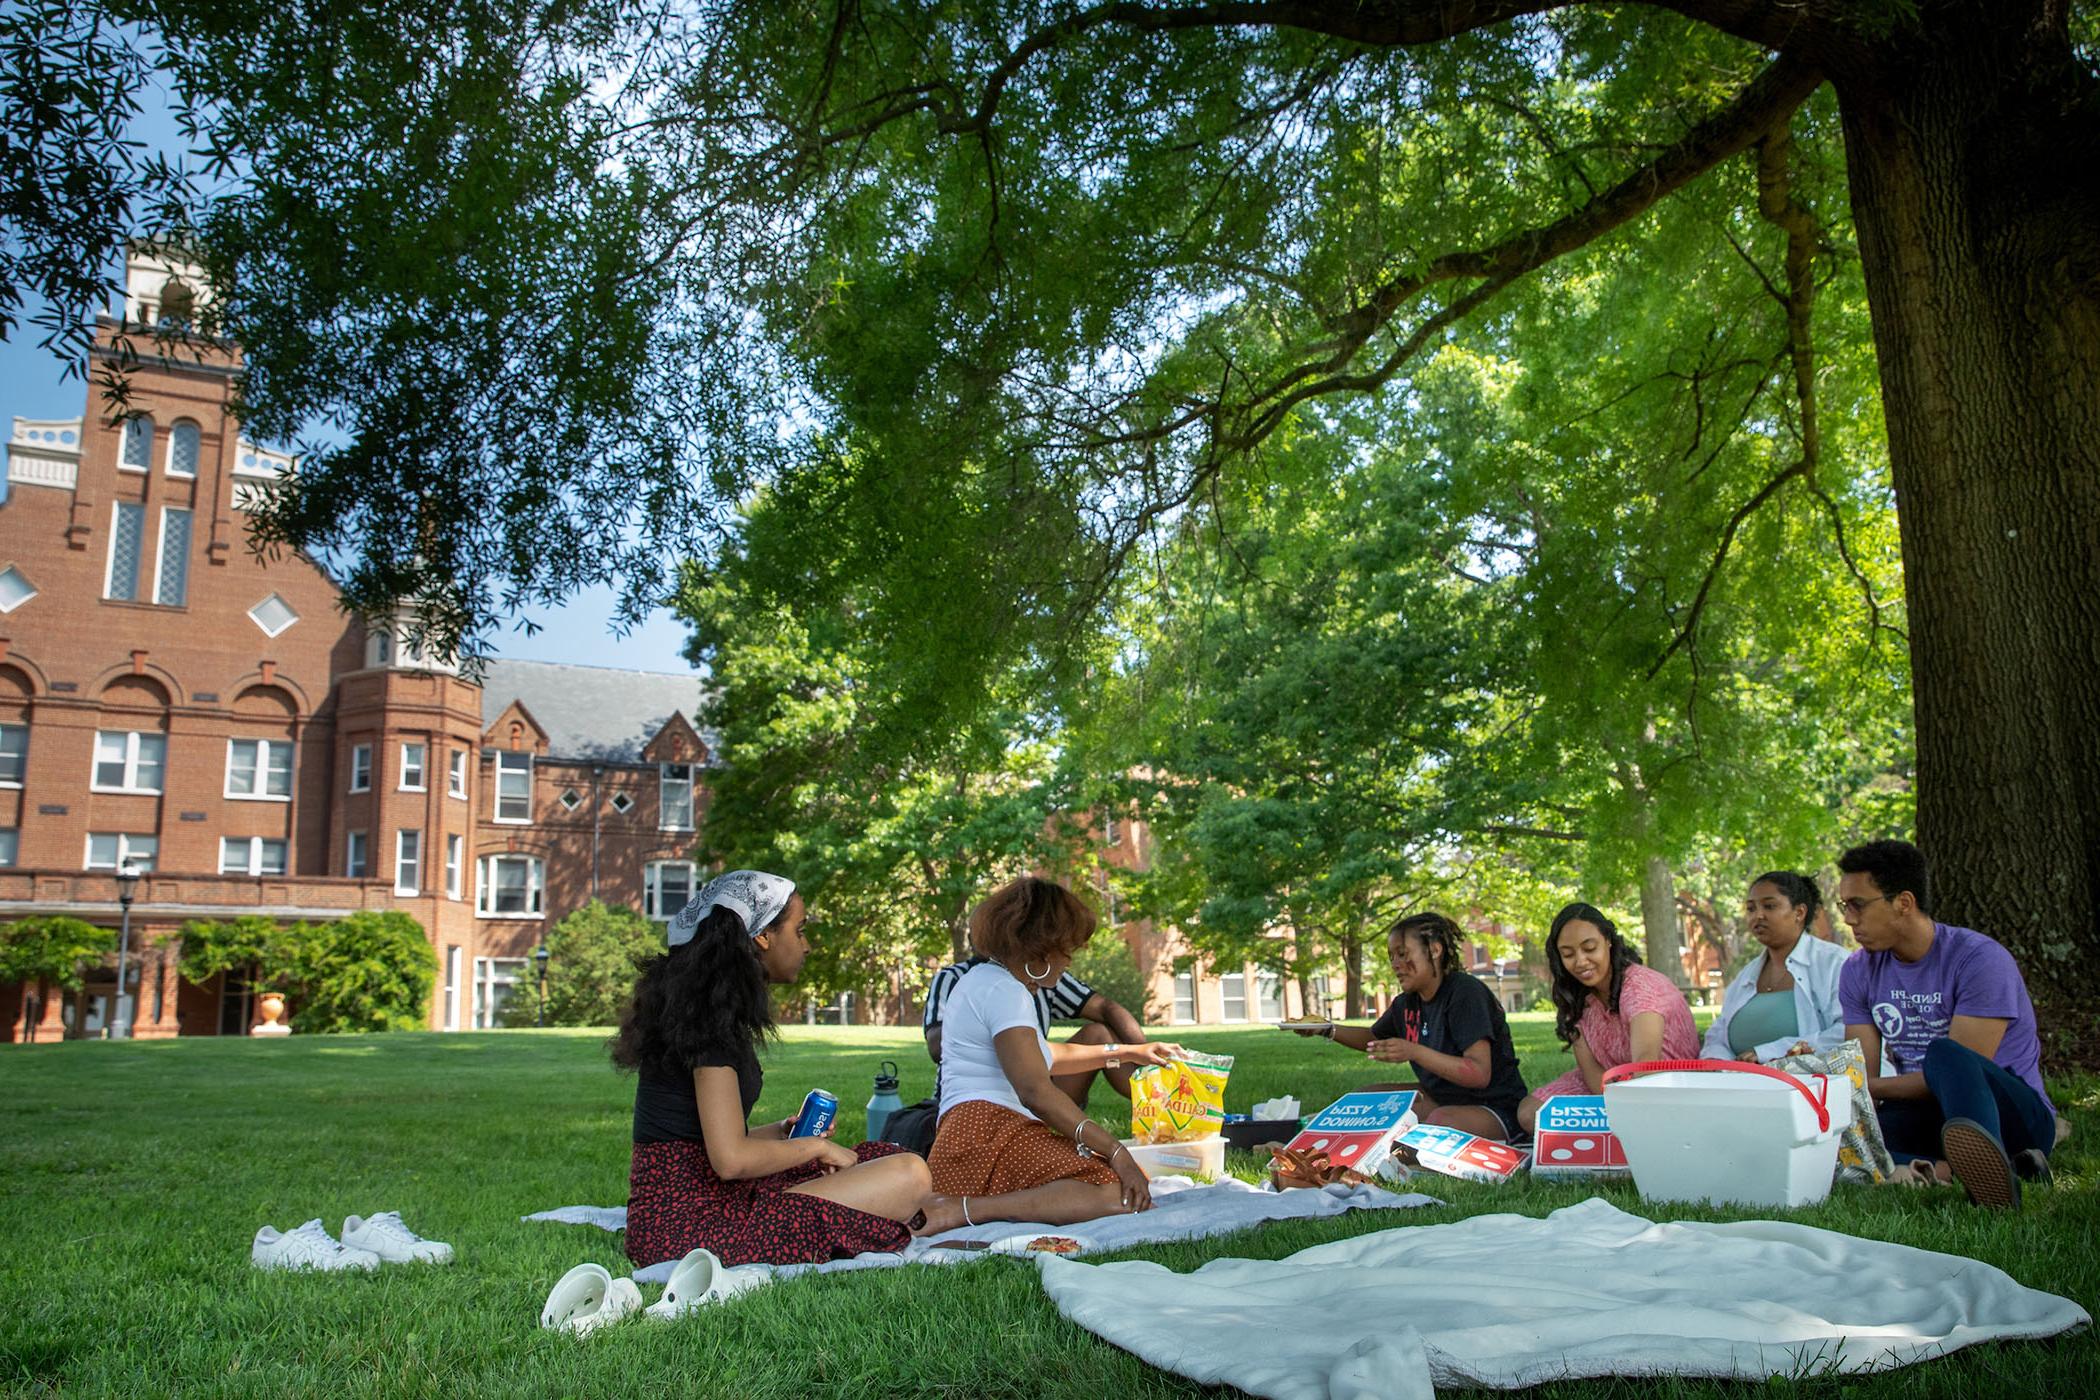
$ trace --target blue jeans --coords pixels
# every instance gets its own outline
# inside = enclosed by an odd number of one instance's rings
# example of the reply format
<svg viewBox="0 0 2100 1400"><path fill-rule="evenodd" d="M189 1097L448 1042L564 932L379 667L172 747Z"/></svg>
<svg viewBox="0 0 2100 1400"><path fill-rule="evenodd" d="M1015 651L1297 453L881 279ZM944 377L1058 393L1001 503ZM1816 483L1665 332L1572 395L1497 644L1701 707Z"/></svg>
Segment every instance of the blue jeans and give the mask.
<svg viewBox="0 0 2100 1400"><path fill-rule="evenodd" d="M2055 1143L2056 1123L2054 1108L2023 1079L1949 1037L1929 1044L1922 1066L1930 1097L1922 1100L1894 1100L1877 1103L1877 1114L1887 1148L1898 1163L1941 1156L1940 1130L1947 1119L1966 1118L1996 1136L2009 1155L2034 1147L2048 1155Z"/></svg>

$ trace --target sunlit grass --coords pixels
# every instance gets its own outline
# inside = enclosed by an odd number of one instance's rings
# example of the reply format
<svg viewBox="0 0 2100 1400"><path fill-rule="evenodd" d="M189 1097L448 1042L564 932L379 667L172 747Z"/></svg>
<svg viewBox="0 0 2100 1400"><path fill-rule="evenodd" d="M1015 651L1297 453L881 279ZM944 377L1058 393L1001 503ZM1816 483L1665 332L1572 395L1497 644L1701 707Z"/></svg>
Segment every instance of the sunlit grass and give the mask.
<svg viewBox="0 0 2100 1400"><path fill-rule="evenodd" d="M603 1030L36 1046L0 1051L0 1239L0 1390L89 1394L631 1394L650 1387L722 1396L898 1395L1127 1397L1200 1393L1066 1323L1042 1296L1031 1271L1006 1261L806 1278L679 1327L626 1326L581 1346L536 1330L536 1312L554 1278L585 1258L625 1271L617 1237L593 1229L520 1224L529 1210L624 1201L632 1085L607 1067ZM2055 1084L2079 1131L2058 1160L2059 1183L2015 1217L1984 1216L1952 1193L1847 1189L1788 1218L1879 1239L1969 1254L2093 1309L2100 1300L2093 1142L2100 1133L2100 1078ZM2090 1336L1979 1349L1888 1376L1783 1385L1807 1394L1866 1397L2100 1395L2100 1345ZM840 1095L842 1140L855 1140L878 1062L900 1062L907 1102L928 1092L933 1077L914 1029L789 1027L772 1055L758 1116L784 1117L814 1085ZM370 1278L257 1275L246 1260L254 1229L388 1209L460 1251L451 1269L388 1269ZM1358 1056L1263 1028L1187 1029L1186 1043L1237 1055L1230 1106L1289 1092L1311 1107L1374 1075ZM1394 1215L1360 1214L1130 1252L1183 1270L1224 1254L1268 1257L1398 1223ZM1496 1209L1538 1215L1592 1194L1587 1186L1520 1183L1496 1189L1437 1180L1430 1189L1451 1204L1405 1217L1413 1225ZM1741 1395L1743 1388L1647 1380L1546 1386L1547 1396ZM1527 1077L1536 1084L1566 1066L1543 1015L1515 1021ZM1734 1219L1749 1212L1643 1206L1628 1185L1600 1193L1651 1218ZM1121 1129L1128 1106L1098 1092L1096 1116ZM1253 1154L1232 1153L1227 1169L1252 1179L1261 1165Z"/></svg>

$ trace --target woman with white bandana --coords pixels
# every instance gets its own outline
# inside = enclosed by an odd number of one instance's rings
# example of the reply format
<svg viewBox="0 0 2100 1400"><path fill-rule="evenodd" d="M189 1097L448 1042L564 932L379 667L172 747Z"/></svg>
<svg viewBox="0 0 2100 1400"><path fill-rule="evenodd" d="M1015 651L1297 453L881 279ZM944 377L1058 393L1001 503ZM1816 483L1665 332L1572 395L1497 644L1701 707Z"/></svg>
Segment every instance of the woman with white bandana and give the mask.
<svg viewBox="0 0 2100 1400"><path fill-rule="evenodd" d="M668 952L645 963L611 1053L616 1065L638 1072L625 1248L638 1267L680 1258L695 1247L711 1250L723 1264L812 1262L904 1247L931 1184L925 1160L890 1144L866 1143L849 1150L822 1136L791 1138L792 1118L751 1128L747 1120L764 1083L756 1048L775 1031L769 986L794 982L808 953L803 902L791 881L761 871L734 871L709 882L670 923Z"/></svg>

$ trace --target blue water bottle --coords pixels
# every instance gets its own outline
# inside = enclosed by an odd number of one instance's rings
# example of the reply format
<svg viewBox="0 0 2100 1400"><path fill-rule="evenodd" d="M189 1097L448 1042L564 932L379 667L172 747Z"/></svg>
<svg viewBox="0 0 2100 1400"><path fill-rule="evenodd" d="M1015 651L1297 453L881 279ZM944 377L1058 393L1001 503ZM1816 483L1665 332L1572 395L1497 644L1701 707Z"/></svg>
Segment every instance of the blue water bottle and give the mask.
<svg viewBox="0 0 2100 1400"><path fill-rule="evenodd" d="M880 1142L889 1117L902 1106L898 1091L900 1082L897 1064L892 1061L884 1060L874 1080L874 1092L867 1104L866 1115L866 1140Z"/></svg>

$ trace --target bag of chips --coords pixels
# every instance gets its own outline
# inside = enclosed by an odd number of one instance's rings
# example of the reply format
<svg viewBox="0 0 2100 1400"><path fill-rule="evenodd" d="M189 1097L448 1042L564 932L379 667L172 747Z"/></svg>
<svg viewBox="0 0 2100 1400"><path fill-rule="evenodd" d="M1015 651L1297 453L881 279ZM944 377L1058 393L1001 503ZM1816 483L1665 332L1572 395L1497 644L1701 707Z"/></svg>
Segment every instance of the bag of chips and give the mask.
<svg viewBox="0 0 2100 1400"><path fill-rule="evenodd" d="M1134 1071L1131 1077L1132 1139L1140 1144L1153 1144L1195 1141L1219 1135L1224 1120L1223 1097L1234 1057L1190 1051L1182 1059L1163 1066L1150 1066Z"/></svg>

